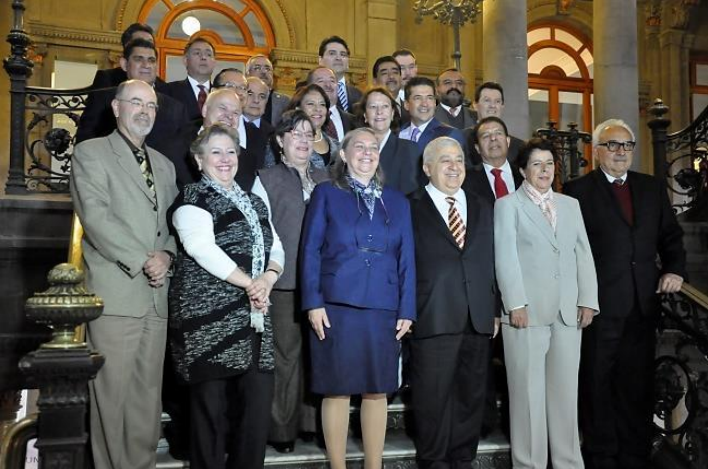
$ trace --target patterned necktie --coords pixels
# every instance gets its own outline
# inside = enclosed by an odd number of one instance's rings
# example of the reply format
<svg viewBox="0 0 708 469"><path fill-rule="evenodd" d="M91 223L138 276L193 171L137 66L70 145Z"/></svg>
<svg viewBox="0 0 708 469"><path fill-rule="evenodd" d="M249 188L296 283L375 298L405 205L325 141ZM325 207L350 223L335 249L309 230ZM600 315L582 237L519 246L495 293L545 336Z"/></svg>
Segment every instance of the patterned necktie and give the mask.
<svg viewBox="0 0 708 469"><path fill-rule="evenodd" d="M614 184L618 186L622 186L624 185L624 181L620 178L618 178L614 180L613 183Z"/></svg>
<svg viewBox="0 0 708 469"><path fill-rule="evenodd" d="M135 158L139 165L142 174L149 189L154 197L156 196L154 184L154 180L153 175L149 166L146 153L143 149L139 149L134 151Z"/></svg>
<svg viewBox="0 0 708 469"><path fill-rule="evenodd" d="M411 134L411 141L416 142L417 144L420 133L420 129L414 126L412 131Z"/></svg>
<svg viewBox="0 0 708 469"><path fill-rule="evenodd" d="M460 248L464 247L466 229L461 217L455 205L456 199L453 197L446 197L445 200L449 203L448 218L448 227L453 237Z"/></svg>
<svg viewBox="0 0 708 469"><path fill-rule="evenodd" d="M324 132L331 138L334 140L339 141L339 137L337 133L336 127L334 123L331 114L332 114L330 110L330 112L330 117L327 122L323 128Z"/></svg>
<svg viewBox="0 0 708 469"><path fill-rule="evenodd" d="M200 90L197 99L198 108L200 115L207 97L206 87L204 85L201 84L197 85Z"/></svg>
<svg viewBox="0 0 708 469"><path fill-rule="evenodd" d="M502 171L497 168L490 170L494 177L494 189L496 200L508 194L509 192L506 184L502 177Z"/></svg>
<svg viewBox="0 0 708 469"><path fill-rule="evenodd" d="M343 110L348 111L349 109L348 99L346 91L346 86L344 82L340 81L339 83L338 81L338 97L340 105Z"/></svg>

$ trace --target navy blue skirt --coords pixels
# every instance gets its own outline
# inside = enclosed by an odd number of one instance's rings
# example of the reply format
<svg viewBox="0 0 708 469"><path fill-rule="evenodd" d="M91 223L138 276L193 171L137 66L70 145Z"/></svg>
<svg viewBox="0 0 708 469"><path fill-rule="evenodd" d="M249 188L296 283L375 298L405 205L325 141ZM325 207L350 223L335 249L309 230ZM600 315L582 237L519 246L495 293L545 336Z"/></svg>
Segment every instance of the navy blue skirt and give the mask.
<svg viewBox="0 0 708 469"><path fill-rule="evenodd" d="M325 307L331 327L325 330L325 339L320 341L310 327L310 339L312 374L312 392L325 395L354 395L366 393L392 393L398 389L398 375L400 344L395 337L396 333L397 311L362 309L344 305L326 304Z"/></svg>

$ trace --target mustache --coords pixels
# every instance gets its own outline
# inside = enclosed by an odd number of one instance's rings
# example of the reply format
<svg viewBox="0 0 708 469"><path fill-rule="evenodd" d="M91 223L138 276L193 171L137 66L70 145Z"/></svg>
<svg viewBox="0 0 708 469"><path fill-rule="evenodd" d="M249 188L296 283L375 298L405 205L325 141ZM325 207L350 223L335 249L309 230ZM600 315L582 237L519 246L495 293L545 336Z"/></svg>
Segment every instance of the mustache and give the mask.
<svg viewBox="0 0 708 469"><path fill-rule="evenodd" d="M458 93L458 94L462 95L462 91L457 88L453 88L455 87L451 88L444 94L448 95L452 93L453 91Z"/></svg>

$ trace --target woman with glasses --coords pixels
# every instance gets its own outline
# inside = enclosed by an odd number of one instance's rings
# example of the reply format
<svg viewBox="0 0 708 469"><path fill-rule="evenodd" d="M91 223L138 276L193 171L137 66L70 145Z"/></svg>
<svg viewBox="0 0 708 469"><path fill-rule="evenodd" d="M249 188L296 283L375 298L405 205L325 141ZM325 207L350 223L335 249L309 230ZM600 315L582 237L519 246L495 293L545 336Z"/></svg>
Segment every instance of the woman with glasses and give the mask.
<svg viewBox="0 0 708 469"><path fill-rule="evenodd" d="M496 201L494 219L495 264L497 280L503 303L502 330L509 394L512 459L514 468L546 469L549 446L553 468L580 469L584 467L580 450L577 412L578 380L582 329L588 326L599 309L596 273L592 254L578 202L572 198L553 192L555 150L551 142L534 137L521 151L516 161L525 180L517 191Z"/></svg>
<svg viewBox="0 0 708 469"><path fill-rule="evenodd" d="M415 265L412 228L408 201L401 193L383 185L379 165L379 144L372 129L360 128L349 132L342 141L342 148L332 168L332 181L319 184L313 192L303 226L300 269L303 309L307 311L311 326L310 339L313 392L324 395L322 406L322 424L331 468L344 469L351 395L362 395L361 420L366 468L380 468L386 430L387 394L397 390L400 340L409 329L415 317Z"/></svg>
<svg viewBox="0 0 708 469"><path fill-rule="evenodd" d="M269 436L269 442L279 452L292 452L299 431L316 432L313 407L304 408L304 374L302 352L302 314L299 304L297 266L300 237L305 210L316 185L329 177L326 170L314 167L310 161L314 137L314 125L303 111L284 112L273 137L281 163L259 172L259 179L267 194L276 231L280 233L285 252L287 268L272 289L270 314L273 324L275 352L275 389Z"/></svg>
<svg viewBox="0 0 708 469"><path fill-rule="evenodd" d="M375 87L369 89L363 96L359 106L357 106L358 117L362 123L373 130L379 143L380 155L380 165L383 171L387 186L392 187L406 194L412 192L418 188L418 176L421 168L420 153L416 144L411 141L398 138L399 118L396 108L396 102L388 90L382 87Z"/></svg>
<svg viewBox="0 0 708 469"><path fill-rule="evenodd" d="M313 149L310 160L315 167L324 168L333 163L339 147L338 142L332 139L323 131L324 126L331 125L329 114L330 101L324 90L319 85L311 84L299 88L291 99L286 111L295 110L301 110L308 116L314 127ZM266 168L279 162L277 150L271 143L271 153L266 155Z"/></svg>

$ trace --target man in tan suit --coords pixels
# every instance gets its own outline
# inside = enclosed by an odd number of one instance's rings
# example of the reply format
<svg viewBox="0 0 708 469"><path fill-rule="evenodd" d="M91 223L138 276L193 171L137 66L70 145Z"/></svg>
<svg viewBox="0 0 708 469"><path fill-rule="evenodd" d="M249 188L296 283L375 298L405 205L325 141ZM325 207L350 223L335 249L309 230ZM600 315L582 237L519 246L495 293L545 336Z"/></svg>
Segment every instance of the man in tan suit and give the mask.
<svg viewBox="0 0 708 469"><path fill-rule="evenodd" d="M88 341L106 357L106 363L90 386L91 402L91 437L94 460L96 469L133 469L154 468L161 416L160 395L167 323L168 270L171 266L175 242L168 232L166 212L176 196L175 171L172 163L163 155L145 145L144 140L151 130L157 113L157 98L151 86L139 80L128 80L119 86L111 107L117 121L117 130L105 137L85 141L76 146L71 177L71 192L75 209L85 230L82 245L88 288L104 299L105 306L103 315L88 325Z"/></svg>

